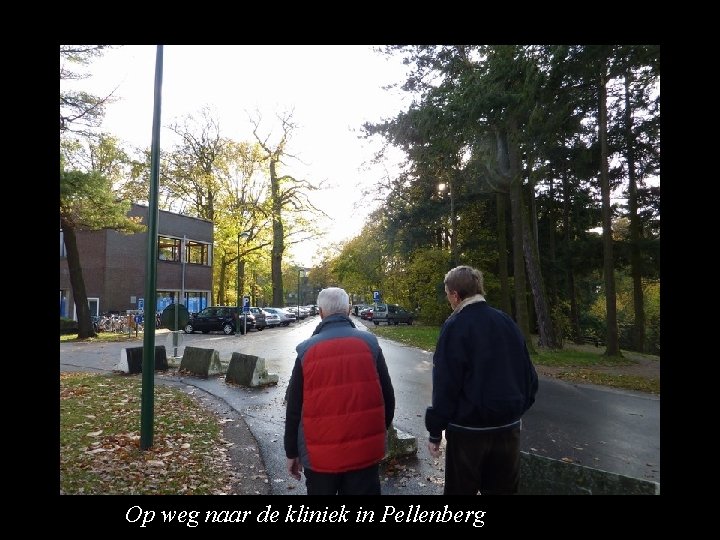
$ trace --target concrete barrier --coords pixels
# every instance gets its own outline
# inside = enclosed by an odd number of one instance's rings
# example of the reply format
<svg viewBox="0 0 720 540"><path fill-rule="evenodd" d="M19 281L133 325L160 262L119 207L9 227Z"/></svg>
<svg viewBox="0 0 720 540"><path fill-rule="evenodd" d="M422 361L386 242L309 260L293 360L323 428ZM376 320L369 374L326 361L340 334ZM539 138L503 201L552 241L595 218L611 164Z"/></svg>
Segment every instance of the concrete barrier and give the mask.
<svg viewBox="0 0 720 540"><path fill-rule="evenodd" d="M521 462L519 494L546 495L660 495L660 485L656 482L635 478L525 452L521 452Z"/></svg>
<svg viewBox="0 0 720 540"><path fill-rule="evenodd" d="M120 361L115 365L114 370L130 374L142 373L143 351L144 347L122 348L120 355ZM155 346L155 357L154 362L156 371L160 370L163 371L169 368L165 346Z"/></svg>
<svg viewBox="0 0 720 540"><path fill-rule="evenodd" d="M252 387L265 386L278 383L279 375L268 372L265 366L265 359L253 355L249 355L237 352L233 352L227 371L225 380L229 383Z"/></svg>
<svg viewBox="0 0 720 540"><path fill-rule="evenodd" d="M184 350L182 360L179 367L180 370L203 378L207 378L211 375L215 375L223 373L223 369L219 357L219 350L194 347L187 346Z"/></svg>
<svg viewBox="0 0 720 540"><path fill-rule="evenodd" d="M418 448L417 438L410 434L397 429L392 424L387 433L387 451L386 455L383 459L384 461L390 459L398 457L403 457L417 454Z"/></svg>

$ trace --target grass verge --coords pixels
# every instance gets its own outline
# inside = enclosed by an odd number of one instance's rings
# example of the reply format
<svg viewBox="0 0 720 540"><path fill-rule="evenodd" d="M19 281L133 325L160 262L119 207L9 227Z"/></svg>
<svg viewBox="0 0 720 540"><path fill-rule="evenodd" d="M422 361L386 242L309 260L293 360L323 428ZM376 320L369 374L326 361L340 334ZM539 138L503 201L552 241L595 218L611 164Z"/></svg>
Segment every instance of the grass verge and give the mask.
<svg viewBox="0 0 720 540"><path fill-rule="evenodd" d="M227 444L222 438L218 419L181 390L160 386L155 387L155 412L152 448L140 451L140 420L141 376L100 375L74 372L60 374L60 494L223 494L231 493L231 478L226 449Z"/></svg>
<svg viewBox="0 0 720 540"><path fill-rule="evenodd" d="M564 368L555 372L552 376L570 382L589 383L656 394L660 394L660 382L658 378L650 378L637 375L619 372L636 364L629 356L638 356L631 352L622 357L604 357L602 347L591 352L569 343L563 350L547 350L540 348L531 357L536 366L545 366L553 368ZM371 330L377 335L412 346L433 352L440 332L440 327L418 325L404 326L371 326Z"/></svg>
<svg viewBox="0 0 720 540"><path fill-rule="evenodd" d="M95 338L78 339L78 333L60 335L60 342L112 342L135 341L142 341L144 338L143 333L139 333L136 337L134 330L131 334L126 333L104 332L98 332Z"/></svg>

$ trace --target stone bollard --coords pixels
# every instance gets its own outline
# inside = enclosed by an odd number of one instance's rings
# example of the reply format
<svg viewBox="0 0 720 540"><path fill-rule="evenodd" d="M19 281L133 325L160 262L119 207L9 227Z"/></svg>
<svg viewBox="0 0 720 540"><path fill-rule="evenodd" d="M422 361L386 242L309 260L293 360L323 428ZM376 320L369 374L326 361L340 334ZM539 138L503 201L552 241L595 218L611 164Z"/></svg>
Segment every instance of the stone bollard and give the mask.
<svg viewBox="0 0 720 540"><path fill-rule="evenodd" d="M131 348L125 348L121 350L120 360L113 369L129 374L142 373L143 351L143 347L133 347ZM165 346L155 346L155 371L161 370L163 371L168 369L168 362Z"/></svg>
<svg viewBox="0 0 720 540"><path fill-rule="evenodd" d="M226 382L251 387L265 386L278 383L279 378L277 374L267 372L265 365L265 359L253 355L249 355L233 351L226 375Z"/></svg>
<svg viewBox="0 0 720 540"><path fill-rule="evenodd" d="M223 369L219 357L219 350L194 347L187 346L184 350L182 360L178 369L203 378L207 378L211 375L215 375L223 373Z"/></svg>
<svg viewBox="0 0 720 540"><path fill-rule="evenodd" d="M392 424L387 432L387 451L385 457L382 459L385 461L389 459L417 454L418 448L417 437L397 429Z"/></svg>

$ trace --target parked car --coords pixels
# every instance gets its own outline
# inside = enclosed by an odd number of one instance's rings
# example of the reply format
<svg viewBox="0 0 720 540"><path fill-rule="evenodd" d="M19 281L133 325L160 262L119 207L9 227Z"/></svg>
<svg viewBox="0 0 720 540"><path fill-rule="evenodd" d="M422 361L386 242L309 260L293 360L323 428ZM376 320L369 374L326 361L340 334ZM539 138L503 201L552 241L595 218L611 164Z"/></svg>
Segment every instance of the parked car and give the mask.
<svg viewBox="0 0 720 540"><path fill-rule="evenodd" d="M277 315L280 317L281 325L284 326L288 326L290 323L295 321L296 319L295 315L283 309L284 308L266 307L268 308L263 308L264 310Z"/></svg>
<svg viewBox="0 0 720 540"><path fill-rule="evenodd" d="M281 319L279 315L275 313L272 313L266 310L266 308L262 308L263 312L265 316L266 322L267 327L276 327L281 325Z"/></svg>
<svg viewBox="0 0 720 540"><path fill-rule="evenodd" d="M250 312L254 316L255 322L255 326L254 326L256 330L261 331L268 326L266 320L266 316L262 309L258 307L249 307Z"/></svg>
<svg viewBox="0 0 720 540"><path fill-rule="evenodd" d="M234 334L236 330L237 310L236 306L213 306L205 308L198 313L191 316L184 328L185 333L192 333L196 331L200 331L206 333L213 331L221 331L227 335ZM248 313L247 320L247 330L252 329L255 325L255 319L252 313ZM244 333L245 325L241 319L239 327L240 333Z"/></svg>
<svg viewBox="0 0 720 540"><path fill-rule="evenodd" d="M373 318L373 306L370 306L363 308L359 313L360 318L364 320L372 320Z"/></svg>
<svg viewBox="0 0 720 540"><path fill-rule="evenodd" d="M374 307L372 320L375 325L379 325L382 321L389 325L392 324L397 325L401 323L412 325L415 318L415 314L403 308L396 304L378 304Z"/></svg>

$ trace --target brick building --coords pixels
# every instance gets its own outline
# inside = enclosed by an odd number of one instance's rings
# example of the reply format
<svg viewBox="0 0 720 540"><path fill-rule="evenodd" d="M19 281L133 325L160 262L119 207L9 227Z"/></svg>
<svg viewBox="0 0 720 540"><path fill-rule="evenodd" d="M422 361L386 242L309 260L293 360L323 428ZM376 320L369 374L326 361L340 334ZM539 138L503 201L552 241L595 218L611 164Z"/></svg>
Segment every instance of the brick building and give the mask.
<svg viewBox="0 0 720 540"><path fill-rule="evenodd" d="M138 309L144 302L147 242L147 232L129 235L109 230L76 232L84 280L92 316L112 311L121 312L131 309ZM158 233L157 290L156 309L160 311L183 295L188 311L196 312L208 305L212 286L213 226L211 221L159 210ZM60 235L60 316L76 318L62 229ZM148 225L148 206L133 204L128 215L142 217L144 225Z"/></svg>

